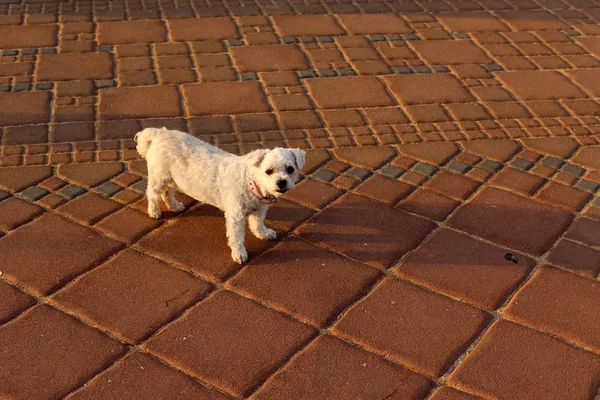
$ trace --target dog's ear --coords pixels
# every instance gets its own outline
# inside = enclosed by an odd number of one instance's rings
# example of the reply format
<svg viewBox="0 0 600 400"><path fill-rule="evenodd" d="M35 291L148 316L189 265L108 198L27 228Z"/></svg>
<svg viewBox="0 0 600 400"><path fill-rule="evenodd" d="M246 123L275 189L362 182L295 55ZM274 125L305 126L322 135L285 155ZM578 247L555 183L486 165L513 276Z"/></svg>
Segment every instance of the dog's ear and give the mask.
<svg viewBox="0 0 600 400"><path fill-rule="evenodd" d="M258 149L249 153L245 156L247 160L246 161L249 166L253 166L256 167L262 162L268 151L269 150L262 149Z"/></svg>
<svg viewBox="0 0 600 400"><path fill-rule="evenodd" d="M289 149L292 154L295 160L298 171L302 169L305 163L305 151L300 149Z"/></svg>

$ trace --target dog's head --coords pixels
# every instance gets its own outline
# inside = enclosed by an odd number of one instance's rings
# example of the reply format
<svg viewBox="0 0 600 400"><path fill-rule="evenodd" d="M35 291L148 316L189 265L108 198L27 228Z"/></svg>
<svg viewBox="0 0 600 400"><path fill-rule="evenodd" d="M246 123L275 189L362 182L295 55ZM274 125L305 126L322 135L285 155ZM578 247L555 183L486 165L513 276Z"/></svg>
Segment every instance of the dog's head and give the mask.
<svg viewBox="0 0 600 400"><path fill-rule="evenodd" d="M271 195L278 197L294 187L299 178L299 173L305 162L305 151L298 149L292 149L277 148L269 150L259 149L246 155L247 160L247 164L252 170L254 180L260 191L265 195Z"/></svg>

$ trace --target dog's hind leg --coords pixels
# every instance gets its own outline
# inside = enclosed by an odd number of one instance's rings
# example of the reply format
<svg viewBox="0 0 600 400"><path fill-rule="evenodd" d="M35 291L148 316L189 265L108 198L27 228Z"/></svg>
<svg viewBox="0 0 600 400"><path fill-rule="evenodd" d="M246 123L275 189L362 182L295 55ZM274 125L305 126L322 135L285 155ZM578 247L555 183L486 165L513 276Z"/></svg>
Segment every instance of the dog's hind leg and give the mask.
<svg viewBox="0 0 600 400"><path fill-rule="evenodd" d="M161 196L165 190L171 178L169 177L161 171L149 171L147 191L146 190L148 205L148 215L153 218L160 218L162 214L160 206Z"/></svg>
<svg viewBox="0 0 600 400"><path fill-rule="evenodd" d="M184 204L176 200L175 196L177 192L176 188L170 185L162 194L162 199L166 204L169 210L175 212L182 212L185 208Z"/></svg>

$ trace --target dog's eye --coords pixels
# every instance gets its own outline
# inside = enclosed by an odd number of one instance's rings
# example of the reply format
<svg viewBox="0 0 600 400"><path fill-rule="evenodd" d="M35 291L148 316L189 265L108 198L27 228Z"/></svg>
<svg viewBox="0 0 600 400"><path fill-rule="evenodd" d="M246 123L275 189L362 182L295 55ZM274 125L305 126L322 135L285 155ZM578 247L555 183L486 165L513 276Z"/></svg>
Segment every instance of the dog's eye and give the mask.
<svg viewBox="0 0 600 400"><path fill-rule="evenodd" d="M264 172L268 175L272 175L274 171L272 170L274 169L268 169Z"/></svg>
<svg viewBox="0 0 600 400"><path fill-rule="evenodd" d="M286 170L288 174L292 174L294 172L294 168L290 166L286 168Z"/></svg>

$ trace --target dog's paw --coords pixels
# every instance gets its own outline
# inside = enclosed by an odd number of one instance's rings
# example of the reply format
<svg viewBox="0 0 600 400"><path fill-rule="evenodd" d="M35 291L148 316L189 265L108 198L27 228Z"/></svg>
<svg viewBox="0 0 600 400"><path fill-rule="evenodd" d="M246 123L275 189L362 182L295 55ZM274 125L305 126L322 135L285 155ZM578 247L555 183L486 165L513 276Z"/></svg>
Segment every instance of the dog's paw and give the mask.
<svg viewBox="0 0 600 400"><path fill-rule="evenodd" d="M271 229L267 228L267 229L261 231L256 235L259 239L268 240L275 240L277 237L277 235L275 231Z"/></svg>
<svg viewBox="0 0 600 400"><path fill-rule="evenodd" d="M185 205L182 203L178 201L173 201L172 203L168 205L169 210L173 212L181 212L185 210Z"/></svg>
<svg viewBox="0 0 600 400"><path fill-rule="evenodd" d="M237 249L233 249L232 252L232 258L236 263L240 264L244 264L248 259L248 255L246 249L242 247L243 248Z"/></svg>
<svg viewBox="0 0 600 400"><path fill-rule="evenodd" d="M152 218L156 219L160 219L162 216L160 209L150 208L148 210L148 215Z"/></svg>

